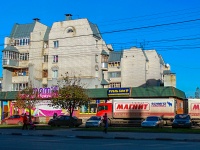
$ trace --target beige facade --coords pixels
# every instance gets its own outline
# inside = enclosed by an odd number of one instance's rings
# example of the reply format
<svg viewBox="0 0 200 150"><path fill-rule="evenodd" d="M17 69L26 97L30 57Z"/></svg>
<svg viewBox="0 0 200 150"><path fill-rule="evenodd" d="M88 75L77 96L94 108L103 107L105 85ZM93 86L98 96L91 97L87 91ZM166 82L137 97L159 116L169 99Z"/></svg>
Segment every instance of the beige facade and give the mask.
<svg viewBox="0 0 200 150"><path fill-rule="evenodd" d="M67 16L67 20L53 23L52 27L50 28L40 23L38 19L35 19L34 23L22 25L16 24L14 26L10 37L5 37L5 47L3 51L3 90L6 91L20 90L27 86L31 83L33 86L38 88L43 87L49 87L57 85L60 80L65 73L68 72L70 76L80 76L82 84L87 88L118 87L129 87L152 86L159 86L163 81L163 72L165 69L165 64L155 50L145 51L139 48L134 47L129 49L126 49L120 52L116 52L112 49L112 45L107 45L105 41L103 40L97 27L86 19L81 19L73 20Z"/></svg>

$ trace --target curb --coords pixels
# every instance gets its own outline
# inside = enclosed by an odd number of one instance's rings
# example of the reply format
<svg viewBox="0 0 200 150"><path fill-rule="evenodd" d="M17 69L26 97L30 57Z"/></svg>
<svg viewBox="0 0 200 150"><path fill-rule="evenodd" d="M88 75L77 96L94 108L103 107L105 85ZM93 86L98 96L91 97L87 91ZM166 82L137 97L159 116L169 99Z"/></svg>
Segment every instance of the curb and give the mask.
<svg viewBox="0 0 200 150"><path fill-rule="evenodd" d="M117 139L128 140L126 139L131 140L149 140L166 141L177 141L194 142L200 142L200 139L181 139L165 138L142 138L126 137L114 136L114 137L98 136L92 136L76 135L67 135L69 136L63 135L47 134L39 134L19 133L15 132L13 133L0 133L0 135L6 135L23 136L36 136L53 137L58 137L71 138L88 139Z"/></svg>

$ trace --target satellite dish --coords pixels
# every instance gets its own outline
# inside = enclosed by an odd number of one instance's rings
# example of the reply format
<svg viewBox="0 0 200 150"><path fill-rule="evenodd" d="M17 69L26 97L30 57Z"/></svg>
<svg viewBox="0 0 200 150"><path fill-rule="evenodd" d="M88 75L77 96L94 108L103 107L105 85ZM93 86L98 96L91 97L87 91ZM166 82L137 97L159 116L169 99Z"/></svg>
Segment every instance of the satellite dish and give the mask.
<svg viewBox="0 0 200 150"><path fill-rule="evenodd" d="M171 66L167 63L165 66L168 68Z"/></svg>

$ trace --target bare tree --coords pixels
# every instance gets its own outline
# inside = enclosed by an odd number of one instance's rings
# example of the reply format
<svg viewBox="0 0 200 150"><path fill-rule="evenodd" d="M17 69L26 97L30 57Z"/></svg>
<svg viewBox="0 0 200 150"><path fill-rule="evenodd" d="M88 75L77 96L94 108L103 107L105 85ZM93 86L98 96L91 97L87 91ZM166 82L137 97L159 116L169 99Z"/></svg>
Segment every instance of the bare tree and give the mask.
<svg viewBox="0 0 200 150"><path fill-rule="evenodd" d="M64 77L63 75L62 78L63 76L61 83L60 81L59 89L57 94L54 94L54 96L51 101L53 107L60 108L68 110L68 111L70 115L70 119L71 121L72 120L72 116L75 109L75 108L80 107L83 105L88 104L88 103L90 100L87 93L86 94L86 89L84 89L80 82L81 80L80 78L75 76L71 77L70 78L67 72ZM70 122L70 127L72 127L72 123L70 120L71 124Z"/></svg>
<svg viewBox="0 0 200 150"><path fill-rule="evenodd" d="M34 108L36 103L38 103L38 99L39 99L37 90L33 90L35 89L31 86L30 86L26 88L21 91L19 91L19 92L16 99L15 107L27 109L29 110L29 123L31 120L31 109Z"/></svg>

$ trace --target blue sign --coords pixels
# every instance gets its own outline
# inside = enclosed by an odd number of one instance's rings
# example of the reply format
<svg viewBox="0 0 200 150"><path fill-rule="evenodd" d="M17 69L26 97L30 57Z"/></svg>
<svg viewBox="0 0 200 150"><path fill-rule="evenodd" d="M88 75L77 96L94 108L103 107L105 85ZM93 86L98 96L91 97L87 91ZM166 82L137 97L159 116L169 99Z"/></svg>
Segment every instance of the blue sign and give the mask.
<svg viewBox="0 0 200 150"><path fill-rule="evenodd" d="M110 96L120 96L127 95L125 96L130 95L130 88L109 88L107 93L109 97Z"/></svg>

